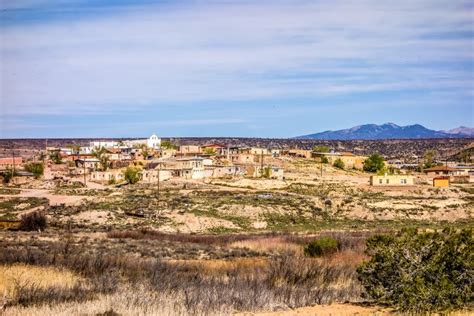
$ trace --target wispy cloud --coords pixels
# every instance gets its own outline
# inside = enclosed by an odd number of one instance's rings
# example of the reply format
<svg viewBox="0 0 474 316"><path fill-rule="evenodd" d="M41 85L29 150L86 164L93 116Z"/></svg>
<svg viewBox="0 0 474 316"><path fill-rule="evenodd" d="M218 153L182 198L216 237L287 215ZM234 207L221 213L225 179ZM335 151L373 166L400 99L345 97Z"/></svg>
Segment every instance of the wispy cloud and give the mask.
<svg viewBox="0 0 474 316"><path fill-rule="evenodd" d="M469 1L399 1L395 2L367 1L211 1L158 3L143 1L137 6L126 1L128 6L112 5L87 5L82 1L64 1L63 6L54 5L48 1L2 1L2 15L10 22L1 27L0 70L1 116L88 113L147 110L164 106L180 106L197 102L245 102L249 100L272 100L298 98L336 98L354 94L369 93L375 97L384 92L443 91L465 96L465 100L472 102L473 81L473 11ZM75 7L77 14L68 13L69 19L60 18L61 7L65 11ZM24 9L30 9L30 15L22 13ZM53 10L57 15L45 14Z"/></svg>

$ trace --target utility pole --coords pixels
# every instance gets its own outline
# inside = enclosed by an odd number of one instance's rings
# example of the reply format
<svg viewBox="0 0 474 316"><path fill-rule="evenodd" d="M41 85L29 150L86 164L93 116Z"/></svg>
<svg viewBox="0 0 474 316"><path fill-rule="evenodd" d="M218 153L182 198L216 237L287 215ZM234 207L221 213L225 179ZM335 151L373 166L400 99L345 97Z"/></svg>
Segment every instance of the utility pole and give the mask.
<svg viewBox="0 0 474 316"><path fill-rule="evenodd" d="M16 173L15 158L15 154L14 145L12 141L12 160L13 168L12 179L14 183L14 178Z"/></svg>
<svg viewBox="0 0 474 316"><path fill-rule="evenodd" d="M158 167L157 185L158 193L157 197L158 203L159 205L160 197L160 175L161 165L159 162Z"/></svg>
<svg viewBox="0 0 474 316"><path fill-rule="evenodd" d="M84 177L84 186L86 186L86 162L84 157L83 163Z"/></svg>
<svg viewBox="0 0 474 316"><path fill-rule="evenodd" d="M320 162L321 166L320 168L321 170L320 169L321 173L321 179L323 176L323 161L321 156L320 158Z"/></svg>

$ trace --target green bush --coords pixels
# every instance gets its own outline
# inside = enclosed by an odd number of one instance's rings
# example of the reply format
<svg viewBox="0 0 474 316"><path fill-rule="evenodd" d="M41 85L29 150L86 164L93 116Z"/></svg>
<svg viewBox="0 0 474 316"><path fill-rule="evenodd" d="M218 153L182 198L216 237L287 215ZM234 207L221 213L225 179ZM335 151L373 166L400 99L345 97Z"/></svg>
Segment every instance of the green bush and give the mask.
<svg viewBox="0 0 474 316"><path fill-rule="evenodd" d="M53 163L57 164L61 164L62 163L62 159L60 154L59 151L51 151L49 154L50 159L54 162Z"/></svg>
<svg viewBox="0 0 474 316"><path fill-rule="evenodd" d="M16 171L10 168L6 168L8 169L3 172L3 182L7 184L12 180L15 175L16 177Z"/></svg>
<svg viewBox="0 0 474 316"><path fill-rule="evenodd" d="M472 234L472 230L456 230L452 228L448 228L440 232L421 233L414 229L402 231L395 235L377 235L367 239L367 254L372 257L368 262L364 262L357 270L359 278L368 295L379 303L384 303L396 307L403 312L417 313L441 311L452 309L461 308L472 302L474 282L474 246Z"/></svg>
<svg viewBox="0 0 474 316"><path fill-rule="evenodd" d="M340 169L344 169L344 162L339 158L335 160L333 164L334 167Z"/></svg>
<svg viewBox="0 0 474 316"><path fill-rule="evenodd" d="M380 171L384 169L385 165L383 157L376 153L372 155L364 161L363 168L364 171L369 172L375 173Z"/></svg>
<svg viewBox="0 0 474 316"><path fill-rule="evenodd" d="M178 149L178 146L174 144L171 141L165 140L161 142L161 148L166 149Z"/></svg>
<svg viewBox="0 0 474 316"><path fill-rule="evenodd" d="M139 173L140 169L139 169L135 167L127 167L125 171L124 172L124 177L128 184L134 184L138 182L140 178Z"/></svg>
<svg viewBox="0 0 474 316"><path fill-rule="evenodd" d="M44 164L39 162L32 162L25 165L25 170L34 174L34 177L37 179L41 177L44 173Z"/></svg>
<svg viewBox="0 0 474 316"><path fill-rule="evenodd" d="M309 243L305 246L304 251L305 255L308 256L313 257L317 257L333 253L337 251L339 246L338 241L335 239L331 237L322 237Z"/></svg>
<svg viewBox="0 0 474 316"><path fill-rule="evenodd" d="M261 177L269 179L271 175L271 167L264 167L264 168L260 170L261 176Z"/></svg>
<svg viewBox="0 0 474 316"><path fill-rule="evenodd" d="M323 145L317 145L313 147L313 151L315 152L319 152L323 153L331 151L329 150L331 149L327 146Z"/></svg>

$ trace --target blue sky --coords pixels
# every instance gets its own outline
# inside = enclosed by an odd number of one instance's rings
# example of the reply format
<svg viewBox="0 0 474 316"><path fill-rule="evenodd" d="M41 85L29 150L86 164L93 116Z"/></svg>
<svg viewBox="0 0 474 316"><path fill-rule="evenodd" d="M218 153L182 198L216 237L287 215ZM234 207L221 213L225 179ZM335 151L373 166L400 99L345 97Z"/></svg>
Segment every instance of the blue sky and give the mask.
<svg viewBox="0 0 474 316"><path fill-rule="evenodd" d="M447 129L463 125L474 126L474 8L471 1L404 0L398 1L269 0L253 1L158 1L104 0L90 1L68 0L0 0L0 138L21 137L142 137L154 132L163 136L222 136L289 137L331 129L347 128L359 124L392 122L402 125L419 123L433 129Z"/></svg>

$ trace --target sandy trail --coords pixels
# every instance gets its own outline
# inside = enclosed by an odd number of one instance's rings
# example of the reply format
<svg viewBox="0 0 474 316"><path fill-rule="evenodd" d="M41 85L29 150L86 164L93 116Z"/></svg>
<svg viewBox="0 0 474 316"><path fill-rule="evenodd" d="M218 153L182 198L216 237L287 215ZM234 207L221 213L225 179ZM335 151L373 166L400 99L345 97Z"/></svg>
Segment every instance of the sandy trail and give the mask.
<svg viewBox="0 0 474 316"><path fill-rule="evenodd" d="M299 308L291 310L274 312L250 313L239 313L236 315L244 316L248 316L252 315L259 316L288 316L292 315L307 316L314 315L335 316L356 315L360 316L364 315L386 315L391 314L389 310L380 307L372 306L365 306L353 304L346 304L334 303L336 304L324 305L318 305L306 307Z"/></svg>
<svg viewBox="0 0 474 316"><path fill-rule="evenodd" d="M80 204L84 200L91 198L87 196L63 195L58 195L52 194L49 190L43 189L22 189L20 194L14 195L0 195L0 197L5 197L9 198L18 197L27 197L48 198L50 205L60 205L58 204L75 205Z"/></svg>

